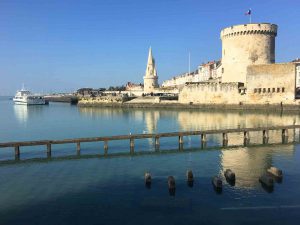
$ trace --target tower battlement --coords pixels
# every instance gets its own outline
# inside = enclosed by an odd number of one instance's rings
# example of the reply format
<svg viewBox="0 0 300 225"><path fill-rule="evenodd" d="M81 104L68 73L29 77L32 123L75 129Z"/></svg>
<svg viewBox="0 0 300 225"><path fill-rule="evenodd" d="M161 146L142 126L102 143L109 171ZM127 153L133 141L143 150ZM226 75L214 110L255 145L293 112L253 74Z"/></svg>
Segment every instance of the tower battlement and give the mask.
<svg viewBox="0 0 300 225"><path fill-rule="evenodd" d="M251 24L247 24L237 25L229 27L226 28L221 31L220 38L222 39L235 36L243 35L247 35L260 34L277 36L277 31L278 27L276 24L264 23L253 23Z"/></svg>

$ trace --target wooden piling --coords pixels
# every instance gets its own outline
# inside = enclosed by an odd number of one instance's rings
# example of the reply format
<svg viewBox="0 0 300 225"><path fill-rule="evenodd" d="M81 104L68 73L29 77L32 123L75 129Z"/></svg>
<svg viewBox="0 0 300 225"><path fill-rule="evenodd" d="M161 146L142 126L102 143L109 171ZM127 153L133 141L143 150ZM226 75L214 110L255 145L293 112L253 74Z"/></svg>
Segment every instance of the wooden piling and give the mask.
<svg viewBox="0 0 300 225"><path fill-rule="evenodd" d="M108 141L106 139L104 142L104 152L107 153L108 149Z"/></svg>
<svg viewBox="0 0 300 225"><path fill-rule="evenodd" d="M146 172L144 176L145 186L147 187L151 187L152 178L150 173L148 172Z"/></svg>
<svg viewBox="0 0 300 225"><path fill-rule="evenodd" d="M77 152L80 152L81 150L81 146L80 142L77 142L76 144L76 148Z"/></svg>
<svg viewBox="0 0 300 225"><path fill-rule="evenodd" d="M20 157L20 146L19 145L15 145L15 159L19 159Z"/></svg>
<svg viewBox="0 0 300 225"><path fill-rule="evenodd" d="M288 141L288 129L282 129L282 143L287 143Z"/></svg>
<svg viewBox="0 0 300 225"><path fill-rule="evenodd" d="M49 143L47 143L46 147L47 145L47 157L51 157L51 144Z"/></svg>
<svg viewBox="0 0 300 225"><path fill-rule="evenodd" d="M159 150L160 144L160 140L158 136L156 136L155 139L155 149L158 150Z"/></svg>
<svg viewBox="0 0 300 225"><path fill-rule="evenodd" d="M229 146L228 145L228 134L227 133L223 133L223 147Z"/></svg>
<svg viewBox="0 0 300 225"><path fill-rule="evenodd" d="M263 144L268 144L269 138L269 131L267 130L263 130Z"/></svg>
<svg viewBox="0 0 300 225"><path fill-rule="evenodd" d="M134 151L134 138L130 138L130 152L133 153Z"/></svg>
<svg viewBox="0 0 300 225"><path fill-rule="evenodd" d="M178 138L179 140L179 144L183 144L184 143L183 140L183 136L179 136Z"/></svg>
<svg viewBox="0 0 300 225"><path fill-rule="evenodd" d="M244 146L247 146L250 142L250 136L249 131L244 131Z"/></svg>

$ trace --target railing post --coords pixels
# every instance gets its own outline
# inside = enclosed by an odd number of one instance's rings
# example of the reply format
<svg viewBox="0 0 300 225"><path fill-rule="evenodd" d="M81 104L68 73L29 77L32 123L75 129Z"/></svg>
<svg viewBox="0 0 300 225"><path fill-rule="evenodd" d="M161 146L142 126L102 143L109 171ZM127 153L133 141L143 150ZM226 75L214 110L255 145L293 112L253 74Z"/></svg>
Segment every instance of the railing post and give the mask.
<svg viewBox="0 0 300 225"><path fill-rule="evenodd" d="M207 143L206 134L201 134L201 148L207 147L206 146L206 141Z"/></svg>
<svg viewBox="0 0 300 225"><path fill-rule="evenodd" d="M183 148L183 142L184 144L183 140L183 136L179 135L181 136L178 136L179 142L179 150L182 150Z"/></svg>
<svg viewBox="0 0 300 225"><path fill-rule="evenodd" d="M108 142L106 139L104 142L104 153L107 154L108 152Z"/></svg>
<svg viewBox="0 0 300 225"><path fill-rule="evenodd" d="M15 145L15 160L18 160L20 157L20 146L19 145Z"/></svg>
<svg viewBox="0 0 300 225"><path fill-rule="evenodd" d="M282 129L282 142L283 144L288 142L288 129Z"/></svg>
<svg viewBox="0 0 300 225"><path fill-rule="evenodd" d="M269 130L263 130L263 144L268 144L269 138Z"/></svg>
<svg viewBox="0 0 300 225"><path fill-rule="evenodd" d="M51 144L49 143L47 143L47 157L51 157Z"/></svg>
<svg viewBox="0 0 300 225"><path fill-rule="evenodd" d="M244 146L247 146L250 142L250 136L249 131L244 131Z"/></svg>
<svg viewBox="0 0 300 225"><path fill-rule="evenodd" d="M77 147L76 146L77 153L80 153L81 149L81 143L79 142L78 141L76 145Z"/></svg>
<svg viewBox="0 0 300 225"><path fill-rule="evenodd" d="M223 147L229 146L228 145L228 134L227 133L223 133Z"/></svg>
<svg viewBox="0 0 300 225"><path fill-rule="evenodd" d="M159 150L160 144L160 140L158 136L156 136L155 139L155 149L158 150Z"/></svg>
<svg viewBox="0 0 300 225"><path fill-rule="evenodd" d="M130 153L133 153L134 151L134 138L130 138Z"/></svg>

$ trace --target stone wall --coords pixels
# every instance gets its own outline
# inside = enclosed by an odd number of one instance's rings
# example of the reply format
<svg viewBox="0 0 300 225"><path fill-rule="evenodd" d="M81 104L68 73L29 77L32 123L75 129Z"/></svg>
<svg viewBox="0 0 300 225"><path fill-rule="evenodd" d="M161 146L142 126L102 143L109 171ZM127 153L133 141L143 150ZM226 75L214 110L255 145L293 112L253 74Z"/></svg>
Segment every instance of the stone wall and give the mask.
<svg viewBox="0 0 300 225"><path fill-rule="evenodd" d="M214 83L201 82L197 83L187 83L179 94L179 103L188 104L239 104L245 100L245 96L242 89L243 85L242 83Z"/></svg>
<svg viewBox="0 0 300 225"><path fill-rule="evenodd" d="M287 63L283 64L256 65L254 65L247 67L247 104L280 104L281 102L284 104L295 104L296 80L296 65L292 63Z"/></svg>

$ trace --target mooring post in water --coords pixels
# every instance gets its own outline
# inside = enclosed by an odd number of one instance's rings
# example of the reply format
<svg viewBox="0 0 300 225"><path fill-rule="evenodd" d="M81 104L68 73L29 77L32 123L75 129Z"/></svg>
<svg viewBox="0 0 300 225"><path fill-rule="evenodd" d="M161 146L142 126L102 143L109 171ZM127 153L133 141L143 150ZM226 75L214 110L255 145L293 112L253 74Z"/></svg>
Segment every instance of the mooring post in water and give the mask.
<svg viewBox="0 0 300 225"><path fill-rule="evenodd" d="M228 144L228 134L227 133L223 133L223 147L226 147Z"/></svg>
<svg viewBox="0 0 300 225"><path fill-rule="evenodd" d="M156 136L155 139L155 149L158 150L160 146L160 140L158 136Z"/></svg>
<svg viewBox="0 0 300 225"><path fill-rule="evenodd" d="M282 143L287 143L288 141L288 129L282 129Z"/></svg>
<svg viewBox="0 0 300 225"><path fill-rule="evenodd" d="M19 159L20 157L20 146L19 145L15 145L15 159Z"/></svg>
<svg viewBox="0 0 300 225"><path fill-rule="evenodd" d="M183 144L183 136L179 136L178 138L179 140L179 144Z"/></svg>
<svg viewBox="0 0 300 225"><path fill-rule="evenodd" d="M130 138L130 152L133 153L134 151L134 138Z"/></svg>
<svg viewBox="0 0 300 225"><path fill-rule="evenodd" d="M250 136L249 131L244 131L244 144L245 146L249 144L250 142Z"/></svg>
<svg viewBox="0 0 300 225"><path fill-rule="evenodd" d="M77 142L76 144L77 148L76 146L77 153L80 152L81 149L80 142Z"/></svg>
<svg viewBox="0 0 300 225"><path fill-rule="evenodd" d="M207 143L206 134L201 134L201 148L207 147L206 146L206 141Z"/></svg>
<svg viewBox="0 0 300 225"><path fill-rule="evenodd" d="M107 154L108 150L108 142L106 139L104 142L104 153Z"/></svg>
<svg viewBox="0 0 300 225"><path fill-rule="evenodd" d="M263 130L263 144L268 144L269 138L269 131L267 130Z"/></svg>
<svg viewBox="0 0 300 225"><path fill-rule="evenodd" d="M49 143L47 143L47 157L51 157L51 144Z"/></svg>

